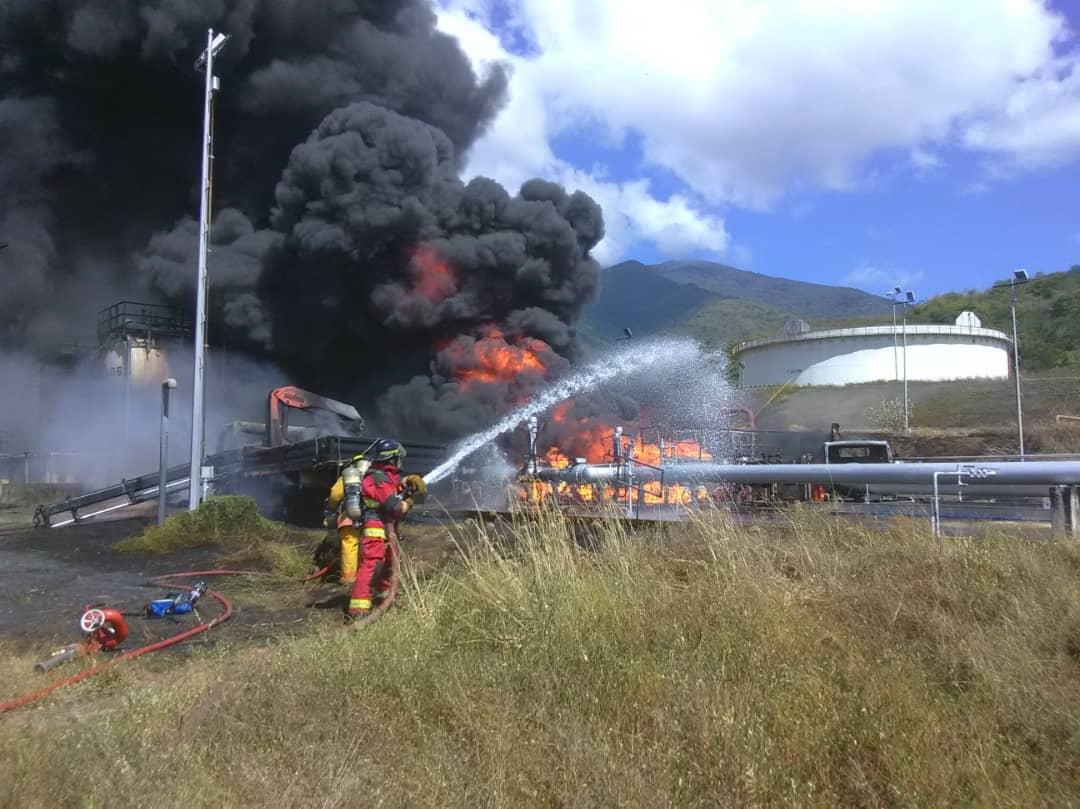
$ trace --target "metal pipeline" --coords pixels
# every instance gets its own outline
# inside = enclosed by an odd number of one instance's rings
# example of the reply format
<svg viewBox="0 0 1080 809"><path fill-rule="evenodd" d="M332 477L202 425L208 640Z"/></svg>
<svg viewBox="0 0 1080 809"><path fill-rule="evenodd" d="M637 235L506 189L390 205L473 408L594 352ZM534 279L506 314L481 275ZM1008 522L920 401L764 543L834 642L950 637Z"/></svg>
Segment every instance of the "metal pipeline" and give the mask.
<svg viewBox="0 0 1080 809"><path fill-rule="evenodd" d="M961 479L965 485L977 484L982 487L1030 486L1041 487L1080 484L1080 461L1028 461L1024 462L935 463L827 464L722 464L695 462L674 464L661 468L632 463L632 478L635 484L662 481L665 485L722 482L750 484L792 483L817 483L849 486L884 485L932 486L935 473L952 480ZM542 480L575 484L602 483L626 485L631 464L577 464L561 469L540 467L532 477Z"/></svg>

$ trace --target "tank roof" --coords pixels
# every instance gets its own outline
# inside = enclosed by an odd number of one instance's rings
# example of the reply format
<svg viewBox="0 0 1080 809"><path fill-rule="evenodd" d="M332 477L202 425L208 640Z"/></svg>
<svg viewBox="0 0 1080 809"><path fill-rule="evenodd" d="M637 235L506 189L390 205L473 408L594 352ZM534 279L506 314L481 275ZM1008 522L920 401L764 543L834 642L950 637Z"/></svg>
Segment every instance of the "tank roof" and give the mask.
<svg viewBox="0 0 1080 809"><path fill-rule="evenodd" d="M840 339L851 337L884 336L900 335L906 330L900 326L886 325L822 330L746 341L735 345L734 354L763 346L790 343L797 343L815 340ZM907 324L906 335L971 336L1011 343L1009 336L1000 331L978 327L938 324Z"/></svg>

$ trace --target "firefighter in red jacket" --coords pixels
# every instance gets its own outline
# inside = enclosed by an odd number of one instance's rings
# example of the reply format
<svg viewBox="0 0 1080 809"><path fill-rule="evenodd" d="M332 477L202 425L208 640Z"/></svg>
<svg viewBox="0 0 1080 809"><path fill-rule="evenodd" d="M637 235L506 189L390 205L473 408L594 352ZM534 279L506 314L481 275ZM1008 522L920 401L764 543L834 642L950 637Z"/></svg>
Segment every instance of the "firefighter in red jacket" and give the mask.
<svg viewBox="0 0 1080 809"><path fill-rule="evenodd" d="M399 442L389 439L380 439L345 468L331 490L328 507L339 510L338 524L341 541L343 582L349 583L350 573L355 569L355 579L347 611L347 620L363 619L371 610L374 602L389 592L393 550L387 540L395 535L397 523L405 517L414 502L426 493L426 485L419 475L411 475L402 480L401 469L406 452ZM359 546L358 563L349 561L357 557L356 542Z"/></svg>

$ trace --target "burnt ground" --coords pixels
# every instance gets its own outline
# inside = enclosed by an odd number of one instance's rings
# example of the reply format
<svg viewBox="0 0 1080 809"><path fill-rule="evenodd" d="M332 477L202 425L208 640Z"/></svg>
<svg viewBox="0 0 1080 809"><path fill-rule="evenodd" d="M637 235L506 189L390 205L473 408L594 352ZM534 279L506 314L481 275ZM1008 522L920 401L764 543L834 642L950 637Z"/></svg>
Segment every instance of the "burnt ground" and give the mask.
<svg viewBox="0 0 1080 809"><path fill-rule="evenodd" d="M170 588L149 582L149 578L169 573L222 567L223 550L210 545L172 554L136 554L112 550L114 543L141 532L150 521L149 515L89 522L66 527L37 529L20 524L22 515L9 509L2 516L0 531L0 645L17 654L45 654L51 649L82 639L77 623L86 604L106 604L127 613L140 613L145 602L163 596ZM340 622L339 602L346 594L342 587L330 584L301 584L282 579L219 577L206 582L234 602L234 615L228 623L189 642L161 651L164 656L189 653L191 646L225 642L250 641L314 631ZM403 531L404 552L421 572L437 567L453 555L453 545L444 526L418 524ZM134 615L128 617L130 635L123 648L131 649L174 634L197 623L193 615L151 620ZM221 606L207 597L201 603L203 621L217 615Z"/></svg>

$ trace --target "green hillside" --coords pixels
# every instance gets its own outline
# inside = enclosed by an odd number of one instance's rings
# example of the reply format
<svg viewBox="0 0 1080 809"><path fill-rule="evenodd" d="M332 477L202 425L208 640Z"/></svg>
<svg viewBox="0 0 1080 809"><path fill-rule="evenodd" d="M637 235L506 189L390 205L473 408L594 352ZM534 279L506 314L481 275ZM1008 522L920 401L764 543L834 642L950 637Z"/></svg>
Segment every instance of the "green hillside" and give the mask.
<svg viewBox="0 0 1080 809"><path fill-rule="evenodd" d="M666 331L673 325L681 322L713 297L695 286L671 282L636 262L627 262L602 273L600 297L586 310L586 319L592 331L617 337L625 327L631 328L634 333L642 335Z"/></svg>
<svg viewBox="0 0 1080 809"><path fill-rule="evenodd" d="M638 335L669 333L689 335L711 345L728 345L732 342L777 334L787 320L798 318L846 319L889 316L889 302L858 290L821 285L770 277L708 262L671 262L650 266L631 260L605 270L601 278L601 290L597 300L587 307L579 331L587 346L615 340L626 327Z"/></svg>
<svg viewBox="0 0 1080 809"><path fill-rule="evenodd" d="M747 299L759 301L802 318L833 318L889 314L889 302L883 298L857 289L812 283L760 274L706 261L672 261L653 266L648 270L674 282L693 285L724 298Z"/></svg>
<svg viewBox="0 0 1080 809"><path fill-rule="evenodd" d="M1017 290L1017 314L1022 363L1027 370L1065 367L1080 368L1080 264L1067 271L1038 275ZM984 327L1001 330L1011 335L1012 327L1008 287L985 290L943 294L930 299L909 311L909 322L926 323L950 323L963 310L973 311L979 316Z"/></svg>
<svg viewBox="0 0 1080 809"><path fill-rule="evenodd" d="M708 346L725 348L735 342L780 334L785 322L795 316L774 307L754 300L725 299L709 299L684 319L669 328L672 333L689 336Z"/></svg>

